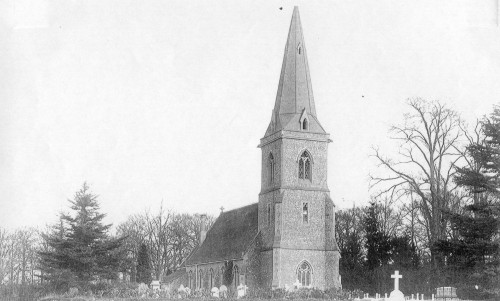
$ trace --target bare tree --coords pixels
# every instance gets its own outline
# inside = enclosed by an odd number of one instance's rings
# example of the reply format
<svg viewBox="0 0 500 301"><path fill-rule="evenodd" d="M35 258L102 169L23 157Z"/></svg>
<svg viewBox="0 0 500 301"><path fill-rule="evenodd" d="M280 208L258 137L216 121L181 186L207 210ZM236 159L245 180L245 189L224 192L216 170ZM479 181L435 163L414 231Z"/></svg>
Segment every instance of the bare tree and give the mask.
<svg viewBox="0 0 500 301"><path fill-rule="evenodd" d="M0 284L4 284L5 281L8 274L10 263L10 245L9 241L10 239L9 234L6 229L2 228L0 228Z"/></svg>
<svg viewBox="0 0 500 301"><path fill-rule="evenodd" d="M200 237L201 216L197 214L179 214L164 209L162 204L157 212L147 211L142 214L131 216L123 223L118 226L117 231L117 235L126 237L125 242L123 246L127 251L129 258L128 265L123 272L130 273L131 281L135 281L135 265L137 262L138 251L141 244L146 244L149 253L152 269L156 278L158 279L179 268L185 260L198 245ZM207 216L205 220L208 229L214 222L213 216Z"/></svg>
<svg viewBox="0 0 500 301"><path fill-rule="evenodd" d="M149 247L152 267L155 274L156 279L160 279L163 275L168 273L169 263L171 257L169 256L170 246L169 224L172 218L172 212L163 210L163 203L162 201L159 211L155 214L151 214L150 212L146 212L145 217L146 238Z"/></svg>
<svg viewBox="0 0 500 301"><path fill-rule="evenodd" d="M146 221L142 215L133 215L128 217L128 219L117 227L117 235L121 237L126 237L121 247L125 249L127 259L124 263L125 265L122 272L130 274L130 281L135 282L136 280L136 267L139 249L141 244L145 243L146 237Z"/></svg>
<svg viewBox="0 0 500 301"><path fill-rule="evenodd" d="M391 127L391 138L400 142L398 154L394 160L381 154L378 148L374 148L373 156L378 163L380 175L371 175L371 188L376 187L380 189L377 196L388 195L392 198L399 198L404 195L412 194L419 202L418 207L424 222L428 244L429 248L437 241L445 237L448 222L444 213L457 200L455 192L457 185L452 182L456 162L462 158L461 154L457 152L462 138L461 121L457 113L436 101L430 102L418 98L407 101L411 112L406 114L404 125ZM431 248L432 262L436 259Z"/></svg>
<svg viewBox="0 0 500 301"><path fill-rule="evenodd" d="M352 235L358 238L361 246L364 236L364 226L363 222L364 216L364 208L354 206L351 208L338 211L337 210L335 219L336 223L335 227L336 233L336 240L340 250L345 250L347 247L347 238Z"/></svg>

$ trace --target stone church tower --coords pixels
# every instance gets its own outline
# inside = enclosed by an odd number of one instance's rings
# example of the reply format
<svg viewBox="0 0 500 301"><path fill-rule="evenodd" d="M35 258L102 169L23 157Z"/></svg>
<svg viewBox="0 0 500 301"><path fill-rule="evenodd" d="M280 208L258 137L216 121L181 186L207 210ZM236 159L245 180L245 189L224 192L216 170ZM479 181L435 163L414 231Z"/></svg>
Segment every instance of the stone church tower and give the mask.
<svg viewBox="0 0 500 301"><path fill-rule="evenodd" d="M289 30L274 109L269 126L259 145L262 151L262 164L261 187L258 206L258 230L261 235L261 263L264 286L281 287L294 284L298 280L304 285L325 289L340 286L338 266L340 256L335 239L335 207L330 197L327 182L327 167L329 135L323 128L317 118L303 34L298 10L295 6Z"/></svg>
<svg viewBox="0 0 500 301"><path fill-rule="evenodd" d="M177 271L169 277L171 283L177 281L192 289L210 289L215 286L221 286L228 269L232 270L231 284L234 288L243 283L250 287L279 288L290 287L298 281L302 286L323 289L340 287L339 266L339 253L335 238L335 207L329 196L327 181L327 161L329 137L317 119L305 46L298 9L294 8L286 46L275 104L270 124L259 146L262 151L261 189L258 202L222 213L202 238L199 245L184 262L184 269Z"/></svg>

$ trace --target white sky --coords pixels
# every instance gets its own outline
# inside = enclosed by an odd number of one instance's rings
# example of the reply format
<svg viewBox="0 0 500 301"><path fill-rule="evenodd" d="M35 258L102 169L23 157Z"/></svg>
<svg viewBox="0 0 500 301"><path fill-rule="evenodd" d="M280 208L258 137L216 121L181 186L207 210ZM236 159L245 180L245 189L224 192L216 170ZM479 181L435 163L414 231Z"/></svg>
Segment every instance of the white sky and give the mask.
<svg viewBox="0 0 500 301"><path fill-rule="evenodd" d="M368 157L371 145L388 145L387 126L402 121L406 98L417 96L444 101L459 111L468 121L489 113L494 103L500 102L500 33L497 0L430 1L200 1L72 1L7 0L0 3L0 227L40 226L54 221L58 212L67 208L67 201L86 180L94 192L100 195L101 207L108 215L107 221L117 224L131 214L158 207L163 198L165 206L179 212L206 212L218 215L220 205L230 209L258 201L260 186L260 150L256 147L266 130L274 103L288 29L294 4L299 5L319 121L332 137L329 152L329 185L332 197L339 207L366 203L369 197L367 174L376 168Z"/></svg>

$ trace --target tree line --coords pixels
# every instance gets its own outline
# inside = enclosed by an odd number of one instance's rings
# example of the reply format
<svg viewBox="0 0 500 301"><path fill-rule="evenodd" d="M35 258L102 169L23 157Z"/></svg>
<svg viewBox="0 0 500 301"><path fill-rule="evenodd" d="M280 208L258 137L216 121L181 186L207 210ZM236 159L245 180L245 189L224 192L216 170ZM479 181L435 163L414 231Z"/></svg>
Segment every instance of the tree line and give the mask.
<svg viewBox="0 0 500 301"><path fill-rule="evenodd" d="M69 202L69 212L60 213L58 221L41 231L30 228L11 231L0 229L0 295L22 295L27 289L42 288L49 292L63 292L75 287L83 291L98 290L100 282L114 280L149 284L154 278L160 280L177 269L198 244L200 236L200 225L202 218L199 214L181 214L166 210L161 206L157 212L147 211L127 217L126 221L117 225L113 232L112 225L104 222L105 214L100 211L98 196L91 192L90 187L85 183ZM204 216L203 221L210 226L214 217Z"/></svg>
<svg viewBox="0 0 500 301"><path fill-rule="evenodd" d="M390 292L392 288L389 276L391 271L398 269L403 271L402 289L407 292L432 293L433 288L441 286L456 286L463 298L499 296L498 285L500 281L499 247L500 243L499 230L500 208L499 204L500 138L500 109L495 107L491 114L469 126L461 118L457 112L437 101L426 101L418 98L408 100L408 110L401 124L390 127L390 137L396 144L388 156L378 147L373 148L372 157L377 167L370 176L372 195L369 206L343 210L337 214L337 239L341 253L340 270L344 286L351 289L358 288L372 292Z"/></svg>

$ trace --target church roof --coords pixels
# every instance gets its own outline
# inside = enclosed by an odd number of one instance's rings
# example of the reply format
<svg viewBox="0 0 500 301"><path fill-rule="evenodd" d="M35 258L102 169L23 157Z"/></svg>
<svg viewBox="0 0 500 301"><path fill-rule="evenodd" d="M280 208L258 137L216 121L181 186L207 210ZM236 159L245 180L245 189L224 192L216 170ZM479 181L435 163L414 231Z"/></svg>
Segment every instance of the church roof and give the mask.
<svg viewBox="0 0 500 301"><path fill-rule="evenodd" d="M197 248L186 261L186 266L196 264L223 261L242 258L249 245L258 233L258 203L221 213L207 233L207 235L202 245Z"/></svg>
<svg viewBox="0 0 500 301"><path fill-rule="evenodd" d="M286 44L276 99L271 123L266 133L266 136L271 134L279 130L299 130L299 124L298 120L304 112L312 118L308 118L311 126L310 131L318 133L326 133L317 120L313 93L307 57L307 53L304 40L298 7L295 7L293 13L290 25L288 37Z"/></svg>

